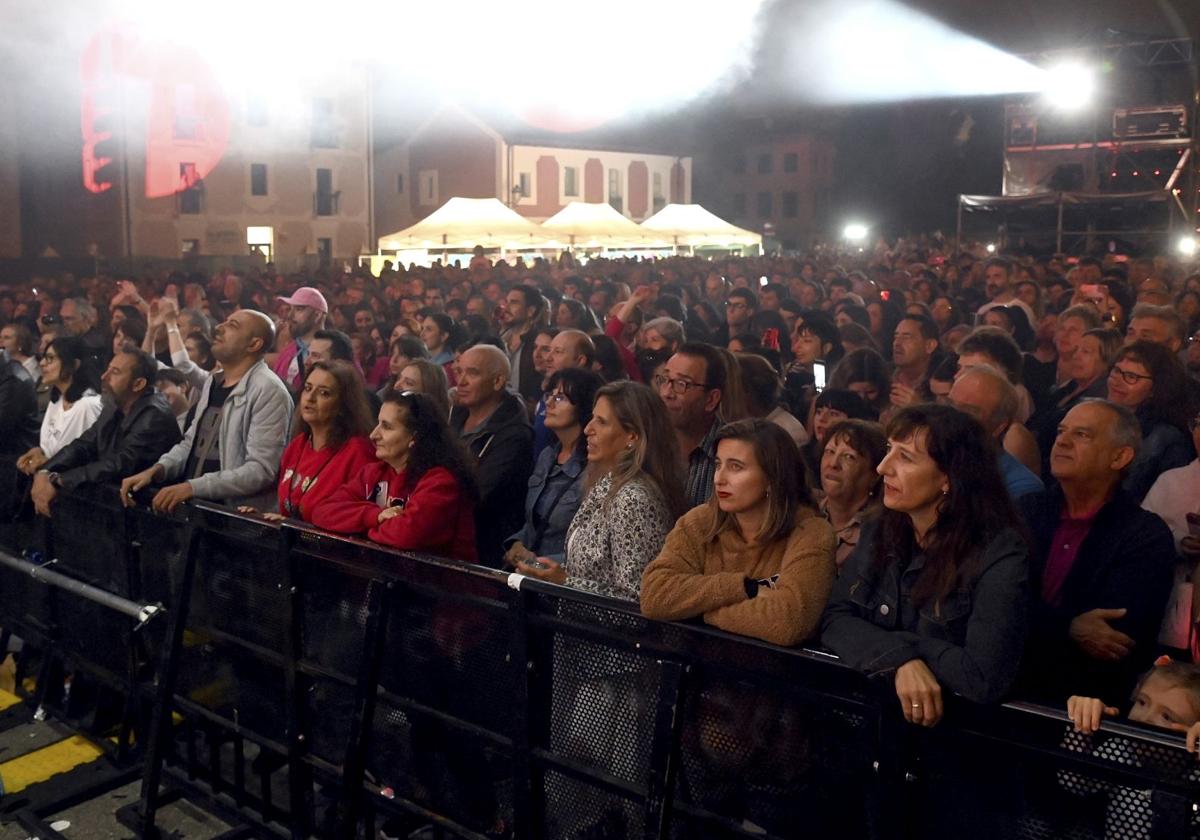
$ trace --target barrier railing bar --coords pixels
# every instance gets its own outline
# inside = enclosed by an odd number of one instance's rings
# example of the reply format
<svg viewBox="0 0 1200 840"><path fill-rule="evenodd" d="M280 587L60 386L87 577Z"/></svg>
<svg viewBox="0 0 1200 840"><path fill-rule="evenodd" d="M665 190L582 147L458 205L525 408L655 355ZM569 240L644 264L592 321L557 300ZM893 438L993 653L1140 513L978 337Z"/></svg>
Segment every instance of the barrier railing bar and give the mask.
<svg viewBox="0 0 1200 840"><path fill-rule="evenodd" d="M285 648L285 695L287 706L287 734L289 821L293 840L301 840L308 836L313 807L311 778L304 758L308 751L308 740L312 734L308 731L304 688L309 681L299 671L297 665L301 658L304 634L302 605L304 596L296 568L297 558L290 553L294 533L280 527L276 540L276 565L283 570L284 579L281 584L285 599L287 637Z"/></svg>
<svg viewBox="0 0 1200 840"><path fill-rule="evenodd" d="M160 793L159 788L166 754L173 736L172 715L172 703L194 577L197 551L203 531L194 523L188 526L184 543L185 548L182 560L183 572L176 595L176 609L168 615L169 625L158 678L157 692L147 735L147 747L143 780L141 789L139 813L141 823L138 827L139 836L146 838L157 838L158 833L155 821Z"/></svg>
<svg viewBox="0 0 1200 840"><path fill-rule="evenodd" d="M627 781L595 767L554 753L544 748L534 747L531 751L531 757L545 768L554 770L586 783L604 788L625 798L639 801L645 798L647 793L644 787Z"/></svg>
<svg viewBox="0 0 1200 840"><path fill-rule="evenodd" d="M379 698L404 711L431 718L447 725L489 741L494 745L510 750L513 746L511 737L497 733L480 725L434 708L412 699L394 693L381 687L377 690Z"/></svg>
<svg viewBox="0 0 1200 840"><path fill-rule="evenodd" d="M661 674L659 693L655 709L650 758L647 770L645 828L645 840L666 840L670 837L671 803L681 744L683 690L689 669L681 663L668 660L658 660L657 664Z"/></svg>
<svg viewBox="0 0 1200 840"><path fill-rule="evenodd" d="M111 593L53 570L46 565L39 565L0 551L0 564L20 573L26 574L33 579L52 587L65 591L105 607L128 617L138 622L134 629L139 629L151 620L167 610L160 604L141 604Z"/></svg>
<svg viewBox="0 0 1200 840"><path fill-rule="evenodd" d="M1102 720L1099 730L1139 740L1182 751L1186 750L1186 739L1184 733L1171 735L1157 729L1137 727L1110 720ZM1063 709L1049 707L1023 701L1013 701L1003 704L1003 708L1068 724L1074 723Z"/></svg>
<svg viewBox="0 0 1200 840"><path fill-rule="evenodd" d="M544 728L537 723L547 717L551 704L545 694L543 675L535 658L528 628L528 600L531 596L516 590L510 597L510 628L508 654L511 663L519 669L513 687L514 695L510 713L512 740L513 836L538 840L543 836L545 805L543 777L531 760L531 747L539 741L536 733Z"/></svg>
<svg viewBox="0 0 1200 840"><path fill-rule="evenodd" d="M354 840L359 817L363 809L364 783L377 697L376 687L379 681L391 604L391 584L378 581L370 581L367 592L367 614L363 637L363 651L355 693L355 700L349 732L348 747L342 774L343 794L343 813L338 833L347 840Z"/></svg>

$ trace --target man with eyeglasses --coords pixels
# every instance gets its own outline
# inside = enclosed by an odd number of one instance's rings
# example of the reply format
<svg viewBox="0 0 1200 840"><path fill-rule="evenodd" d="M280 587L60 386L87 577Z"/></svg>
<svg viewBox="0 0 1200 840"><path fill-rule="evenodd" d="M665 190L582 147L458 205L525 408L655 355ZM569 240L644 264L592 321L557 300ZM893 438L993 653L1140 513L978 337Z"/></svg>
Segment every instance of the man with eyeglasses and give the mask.
<svg viewBox="0 0 1200 840"><path fill-rule="evenodd" d="M721 424L719 413L723 393L726 387L726 367L721 353L714 346L697 342L689 342L680 346L679 350L668 360L662 373L655 377L654 386L666 406L688 469L688 475L685 495L692 507L705 503L712 494L715 469L716 436Z"/></svg>
<svg viewBox="0 0 1200 840"><path fill-rule="evenodd" d="M758 302L755 293L747 288L735 288L729 294L728 298L725 302L725 324L717 332L713 339L713 344L722 347L727 346L730 340L749 331L751 319L758 309Z"/></svg>

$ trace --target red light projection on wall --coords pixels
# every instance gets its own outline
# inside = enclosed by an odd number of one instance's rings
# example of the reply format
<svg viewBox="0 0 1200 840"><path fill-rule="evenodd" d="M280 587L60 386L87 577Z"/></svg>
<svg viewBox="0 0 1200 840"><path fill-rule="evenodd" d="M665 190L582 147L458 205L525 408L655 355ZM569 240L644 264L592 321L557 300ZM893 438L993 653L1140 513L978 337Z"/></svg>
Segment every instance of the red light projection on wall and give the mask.
<svg viewBox="0 0 1200 840"><path fill-rule="evenodd" d="M117 173L112 164L118 152L117 137L124 129L131 159L135 159L139 144L145 155L145 195L149 198L165 197L195 185L215 168L226 150L230 128L230 107L208 63L193 49L186 46L148 43L118 26L98 32L84 49L81 59L81 85L82 170L84 187L93 194L110 190Z"/></svg>

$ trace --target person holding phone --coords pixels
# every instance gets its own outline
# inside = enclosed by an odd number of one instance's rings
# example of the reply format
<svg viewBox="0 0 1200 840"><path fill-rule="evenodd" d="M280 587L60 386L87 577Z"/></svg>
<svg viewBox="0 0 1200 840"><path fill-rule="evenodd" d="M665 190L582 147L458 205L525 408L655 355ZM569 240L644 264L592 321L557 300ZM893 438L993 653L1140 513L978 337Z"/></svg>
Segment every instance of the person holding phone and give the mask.
<svg viewBox="0 0 1200 840"><path fill-rule="evenodd" d="M1187 465L1163 472L1153 484L1142 502L1142 508L1156 514L1164 521L1172 533L1178 555L1172 591L1159 635L1160 644L1178 651L1188 651L1187 659L1200 660L1200 628L1196 627L1200 614L1200 587L1195 586L1200 565L1200 457ZM1195 451L1200 456L1200 414L1190 417L1189 426Z"/></svg>

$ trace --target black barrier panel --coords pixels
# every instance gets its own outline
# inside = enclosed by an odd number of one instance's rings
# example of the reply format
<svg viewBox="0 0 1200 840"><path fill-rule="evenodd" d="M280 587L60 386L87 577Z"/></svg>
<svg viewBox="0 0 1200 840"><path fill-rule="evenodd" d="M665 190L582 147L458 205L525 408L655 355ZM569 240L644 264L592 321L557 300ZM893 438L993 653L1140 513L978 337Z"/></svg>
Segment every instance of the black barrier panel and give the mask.
<svg viewBox="0 0 1200 840"><path fill-rule="evenodd" d="M125 512L114 491L108 488L88 487L76 493L59 492L55 502L52 533L53 558L57 561L56 570L120 596L135 599L140 597L136 566L124 562L129 545L125 530Z"/></svg>
<svg viewBox="0 0 1200 840"><path fill-rule="evenodd" d="M300 836L350 836L364 832L363 813L415 814L454 835L472 837L504 827L520 838L924 838L1199 838L1200 773L1178 734L1116 726L1088 739L1071 733L1060 710L1013 706L984 710L950 698L946 720L931 732L902 723L891 684L873 685L822 652L784 649L693 624L648 622L632 604L439 559L407 555L290 526L278 527L204 505L187 505L184 518L161 519L139 508L115 523L110 507L72 506L71 530L123 526L129 546L117 556L76 558L92 578L140 588L186 627L175 647L154 643L160 631L137 634L74 597L55 592L40 615L4 590L12 575L0 574L0 625L45 622L65 656L96 670L114 671L123 659L148 676L157 650L179 667L173 691L185 722L172 728L164 687L154 714L163 743L180 744L179 760L196 751L214 791L249 787L225 774L262 775L264 795L245 803ZM172 593L188 580L189 558L196 563L195 585L178 601ZM94 540L95 551L113 551L107 538ZM161 755L152 749L150 779Z"/></svg>

